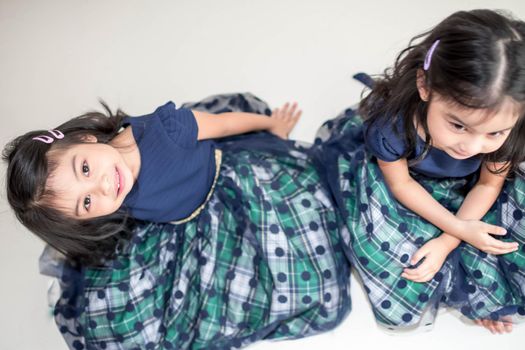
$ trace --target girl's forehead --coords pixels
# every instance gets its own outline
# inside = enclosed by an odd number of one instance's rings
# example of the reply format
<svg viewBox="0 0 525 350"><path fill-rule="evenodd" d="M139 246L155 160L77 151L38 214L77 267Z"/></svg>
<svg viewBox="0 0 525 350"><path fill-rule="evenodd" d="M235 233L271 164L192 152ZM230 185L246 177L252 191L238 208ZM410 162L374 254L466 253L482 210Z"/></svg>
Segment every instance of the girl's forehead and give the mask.
<svg viewBox="0 0 525 350"><path fill-rule="evenodd" d="M65 146L50 149L49 153L52 157L56 159L71 156L78 153L87 154L91 154L100 155L104 153L104 150L100 146L102 145L95 143L81 143L77 144L72 144Z"/></svg>
<svg viewBox="0 0 525 350"><path fill-rule="evenodd" d="M71 171L71 167L65 162L58 162L57 166L49 175L45 184L47 194L46 203L52 206L68 216L74 217L74 207L73 203L75 202L74 193L74 188L75 184L73 171ZM66 186L63 184L69 184Z"/></svg>
<svg viewBox="0 0 525 350"><path fill-rule="evenodd" d="M56 155L65 154L75 150L81 144L69 143L65 143L59 144L61 143L56 143L51 146L49 153L55 154Z"/></svg>

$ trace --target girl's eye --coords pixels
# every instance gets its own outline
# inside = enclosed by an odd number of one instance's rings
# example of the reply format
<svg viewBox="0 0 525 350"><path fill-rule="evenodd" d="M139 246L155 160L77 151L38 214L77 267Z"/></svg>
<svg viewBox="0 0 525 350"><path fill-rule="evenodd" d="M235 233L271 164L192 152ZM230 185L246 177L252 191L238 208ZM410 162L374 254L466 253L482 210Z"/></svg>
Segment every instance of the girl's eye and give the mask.
<svg viewBox="0 0 525 350"><path fill-rule="evenodd" d="M492 137L497 138L502 136L506 133L502 131L499 132L492 133L488 134Z"/></svg>
<svg viewBox="0 0 525 350"><path fill-rule="evenodd" d="M85 209L89 211L90 206L91 202L91 198L90 195L89 195L84 198L84 202L83 204Z"/></svg>
<svg viewBox="0 0 525 350"><path fill-rule="evenodd" d="M85 176L89 176L89 172L90 170L88 165L86 161L84 161L82 165L82 172Z"/></svg>
<svg viewBox="0 0 525 350"><path fill-rule="evenodd" d="M462 125L457 123L450 122L451 125L455 130L460 131L464 131L465 129L466 128Z"/></svg>

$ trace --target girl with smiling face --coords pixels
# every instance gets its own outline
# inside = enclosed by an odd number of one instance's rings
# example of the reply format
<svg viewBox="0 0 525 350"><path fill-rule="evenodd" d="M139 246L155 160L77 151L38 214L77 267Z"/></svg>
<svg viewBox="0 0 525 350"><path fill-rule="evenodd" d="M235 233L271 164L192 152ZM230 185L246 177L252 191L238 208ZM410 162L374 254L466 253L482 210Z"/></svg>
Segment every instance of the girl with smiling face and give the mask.
<svg viewBox="0 0 525 350"><path fill-rule="evenodd" d="M287 104L269 116L260 113L270 113L263 103L259 113L246 113L241 111L230 111L217 115L200 110L178 108L170 101L147 116L129 117L118 111L116 116L104 105L109 116L97 112L89 113L72 119L53 130L32 131L13 140L4 150L4 157L8 163L7 181L8 199L21 222L61 252L79 261L92 262L90 246L82 246L82 241L94 237L109 237L121 230L128 214L135 219L161 223L178 222L192 216L206 201L206 196L211 192L223 157L219 146L211 140L265 129L275 136L269 139L280 145L284 144L275 137L286 139L301 114L296 105ZM239 95L237 98L258 102L256 97ZM121 222L111 226L114 217L119 217ZM225 96L225 101L235 97ZM103 251L98 258L105 256Z"/></svg>
<svg viewBox="0 0 525 350"><path fill-rule="evenodd" d="M301 113L293 103L271 111L264 102L249 93L216 96L177 108L171 101L150 114L136 117L90 113L73 119L50 131L33 131L16 139L6 148L8 199L21 223L69 259L58 263L49 247L41 260L41 269L60 278L61 292L54 309L55 321L71 349L158 349L223 349L244 346L263 338L278 339L302 337L335 327L349 311L348 264L339 245L339 222L327 188L321 182L308 146L286 140Z"/></svg>
<svg viewBox="0 0 525 350"><path fill-rule="evenodd" d="M347 254L361 277L378 322L392 329L431 325L439 305L454 307L468 318L497 333L512 331L512 322L522 319L525 314L525 226L522 218L525 205L525 181L519 166L525 159L525 23L489 9L454 13L428 32L415 37L399 55L394 66L375 82L366 77L372 91L362 100L358 114L350 108L341 116L326 123L318 134L329 182L346 222L348 235L343 231Z"/></svg>

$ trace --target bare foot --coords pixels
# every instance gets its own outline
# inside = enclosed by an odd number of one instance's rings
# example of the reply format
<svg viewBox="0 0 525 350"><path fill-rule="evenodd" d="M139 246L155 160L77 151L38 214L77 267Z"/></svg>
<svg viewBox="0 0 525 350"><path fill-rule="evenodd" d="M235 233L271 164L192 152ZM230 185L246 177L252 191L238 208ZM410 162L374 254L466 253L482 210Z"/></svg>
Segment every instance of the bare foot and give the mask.
<svg viewBox="0 0 525 350"><path fill-rule="evenodd" d="M473 321L477 324L489 330L493 334L498 334L509 333L511 332L513 328L513 323L508 320L496 321L484 319L482 320L477 320Z"/></svg>

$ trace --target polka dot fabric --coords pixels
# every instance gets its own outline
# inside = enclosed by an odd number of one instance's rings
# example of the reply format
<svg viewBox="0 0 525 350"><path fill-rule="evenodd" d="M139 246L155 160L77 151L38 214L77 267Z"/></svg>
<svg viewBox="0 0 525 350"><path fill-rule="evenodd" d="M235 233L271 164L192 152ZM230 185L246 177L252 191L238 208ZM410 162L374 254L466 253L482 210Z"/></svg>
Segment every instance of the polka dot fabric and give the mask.
<svg viewBox="0 0 525 350"><path fill-rule="evenodd" d="M364 147L363 122L351 107L336 118L325 123L319 131L316 141L326 176L345 222L346 230L341 231L345 252L360 276L378 322L390 328L410 328L432 324L438 308L443 305L454 308L469 319L504 319L516 322L523 319L525 312L525 222L522 215L525 204L525 181L521 176L507 183L498 200L482 220L503 226L508 230L508 235L500 239L519 242L520 250L501 256L488 255L464 243L451 253L438 273L428 283L417 283L400 277L404 268L411 267L410 258L427 241L442 234L440 230L403 206L395 199L387 187L376 160ZM477 174L467 178L446 178L438 179L411 172L412 176L440 203L454 213L459 208L466 194L476 181Z"/></svg>
<svg viewBox="0 0 525 350"><path fill-rule="evenodd" d="M223 159L217 184L209 202L195 219L180 225L141 224L137 227L133 238L123 254L105 267L80 270L63 269L62 294L55 308L55 320L71 349L238 349L260 339L283 339L304 337L335 327L350 310L349 283L349 268L339 241L339 221L326 189L322 187L318 174L308 155L308 148L264 133L221 140L217 146L223 150ZM237 110L270 114L267 105L250 94L217 96L185 107L207 110L215 113Z"/></svg>

